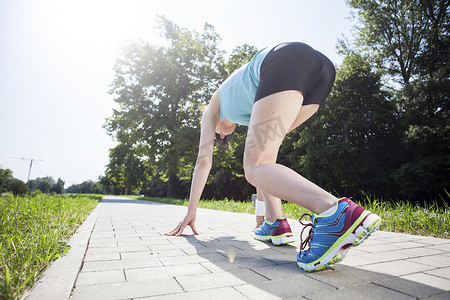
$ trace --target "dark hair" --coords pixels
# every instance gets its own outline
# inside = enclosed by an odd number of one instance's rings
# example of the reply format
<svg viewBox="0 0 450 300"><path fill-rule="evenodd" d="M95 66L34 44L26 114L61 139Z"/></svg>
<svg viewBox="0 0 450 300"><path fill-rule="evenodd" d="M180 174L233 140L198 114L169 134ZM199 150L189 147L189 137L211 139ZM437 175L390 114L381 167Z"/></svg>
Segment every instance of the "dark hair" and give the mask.
<svg viewBox="0 0 450 300"><path fill-rule="evenodd" d="M228 150L230 147L228 142L227 139L228 136L226 136L223 138L217 133L215 133L215 139L219 147L220 148L224 150Z"/></svg>

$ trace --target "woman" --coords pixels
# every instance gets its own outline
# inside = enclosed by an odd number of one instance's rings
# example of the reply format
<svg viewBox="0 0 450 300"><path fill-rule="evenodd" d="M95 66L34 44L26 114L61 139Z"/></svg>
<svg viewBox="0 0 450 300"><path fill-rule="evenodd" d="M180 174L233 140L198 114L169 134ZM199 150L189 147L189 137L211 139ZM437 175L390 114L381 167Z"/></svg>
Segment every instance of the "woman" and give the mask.
<svg viewBox="0 0 450 300"><path fill-rule="evenodd" d="M291 42L264 49L257 53L252 60L233 73L214 94L202 117L201 127L200 146L192 181L187 214L177 227L166 235L181 235L186 226L190 226L195 234L199 234L195 227L197 206L211 168L215 135L219 141L233 132L236 124L249 125L244 152L244 170L247 181L258 189L264 198L266 213L264 223L254 231L255 238L262 240L270 240L275 244L284 244L293 241L290 228L282 214L281 199L295 203L313 212L310 235L306 241L302 242L301 250L297 257L297 265L308 272L323 269L341 261L350 247L358 245L380 225L381 219L348 199L339 199L335 197L289 168L276 163L279 148L286 134L300 125L315 113L331 91L335 76L334 66L324 55L305 44L297 42ZM309 249L303 250L309 242Z"/></svg>

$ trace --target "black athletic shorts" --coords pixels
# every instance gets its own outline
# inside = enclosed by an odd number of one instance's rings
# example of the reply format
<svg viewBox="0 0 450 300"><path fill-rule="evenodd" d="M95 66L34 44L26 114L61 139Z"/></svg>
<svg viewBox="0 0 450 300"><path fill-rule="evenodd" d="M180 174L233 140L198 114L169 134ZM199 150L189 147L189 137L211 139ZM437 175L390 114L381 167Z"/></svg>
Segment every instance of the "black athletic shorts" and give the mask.
<svg viewBox="0 0 450 300"><path fill-rule="evenodd" d="M304 98L303 105L314 104L322 104L331 91L335 78L335 69L331 61L326 56L303 43L295 42L281 44L273 48L266 56L261 64L260 73L260 81L256 93L254 102L255 102L269 95L286 90L297 90L302 92Z"/></svg>

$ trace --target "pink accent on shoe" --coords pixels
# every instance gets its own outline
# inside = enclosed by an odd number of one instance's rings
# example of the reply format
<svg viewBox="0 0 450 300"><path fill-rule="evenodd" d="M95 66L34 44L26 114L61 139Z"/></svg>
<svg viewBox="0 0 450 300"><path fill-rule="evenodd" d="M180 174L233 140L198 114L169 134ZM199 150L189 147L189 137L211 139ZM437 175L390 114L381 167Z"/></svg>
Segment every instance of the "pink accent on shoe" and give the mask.
<svg viewBox="0 0 450 300"><path fill-rule="evenodd" d="M280 222L280 226L279 224L274 230L273 229L272 236L276 236L281 235L287 233L292 233L291 229L288 223L286 218L282 219L277 219L276 221Z"/></svg>
<svg viewBox="0 0 450 300"><path fill-rule="evenodd" d="M339 200L339 204L340 203L345 201L348 202L348 206L345 210L346 214L345 222L343 232L346 232L354 223L364 211L365 209L355 203L351 200L347 198L346 198Z"/></svg>

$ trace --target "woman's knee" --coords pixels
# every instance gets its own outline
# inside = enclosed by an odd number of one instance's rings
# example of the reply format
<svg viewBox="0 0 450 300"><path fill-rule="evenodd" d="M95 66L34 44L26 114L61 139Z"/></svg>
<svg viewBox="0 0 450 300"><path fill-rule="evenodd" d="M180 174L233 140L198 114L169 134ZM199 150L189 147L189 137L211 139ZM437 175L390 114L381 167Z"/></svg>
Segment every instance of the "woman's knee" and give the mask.
<svg viewBox="0 0 450 300"><path fill-rule="evenodd" d="M244 175L247 181L251 184L253 184L255 176L255 171L257 167L257 163L247 158L248 159L244 159Z"/></svg>
<svg viewBox="0 0 450 300"><path fill-rule="evenodd" d="M246 179L249 183L253 185L255 176L255 167L248 165L244 164L244 174Z"/></svg>

